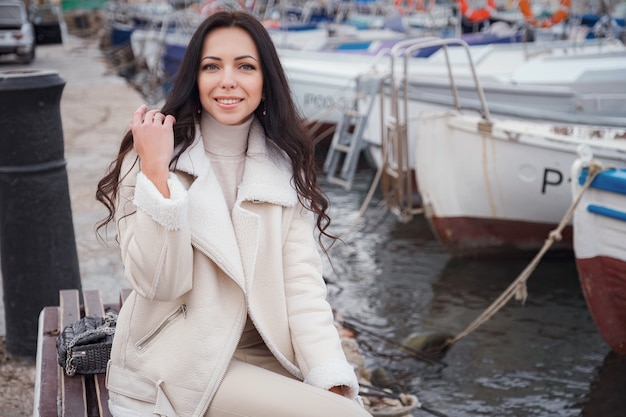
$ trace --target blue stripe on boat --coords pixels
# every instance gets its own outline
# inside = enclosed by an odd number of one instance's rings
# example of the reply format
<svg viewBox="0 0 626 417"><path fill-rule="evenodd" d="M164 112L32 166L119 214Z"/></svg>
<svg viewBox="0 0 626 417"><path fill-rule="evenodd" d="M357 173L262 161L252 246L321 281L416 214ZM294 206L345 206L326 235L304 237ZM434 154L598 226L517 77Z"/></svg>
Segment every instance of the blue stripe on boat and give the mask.
<svg viewBox="0 0 626 417"><path fill-rule="evenodd" d="M589 204L586 209L591 213L611 218L622 221L626 221L626 212L621 211L602 206L597 205L593 204Z"/></svg>
<svg viewBox="0 0 626 417"><path fill-rule="evenodd" d="M595 177L591 185L592 188L598 189L621 194L626 194L626 169L610 169L602 172ZM588 168L584 168L579 176L578 180L580 185L585 183L588 173Z"/></svg>

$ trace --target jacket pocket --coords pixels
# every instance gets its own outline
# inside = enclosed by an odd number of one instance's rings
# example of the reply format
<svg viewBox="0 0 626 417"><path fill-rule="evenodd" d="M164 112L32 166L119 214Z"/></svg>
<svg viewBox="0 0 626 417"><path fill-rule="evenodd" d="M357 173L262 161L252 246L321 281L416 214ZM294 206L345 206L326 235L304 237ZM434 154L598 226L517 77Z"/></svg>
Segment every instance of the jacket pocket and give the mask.
<svg viewBox="0 0 626 417"><path fill-rule="evenodd" d="M167 316L157 327L142 338L135 344L136 348L139 352L143 352L157 336L161 333L179 318L184 316L186 319L187 308L186 304L181 304L178 308Z"/></svg>
<svg viewBox="0 0 626 417"><path fill-rule="evenodd" d="M134 399L145 402L154 404L154 409L153 416L170 417L177 417L177 414L163 390L162 384L162 380L155 381L147 377L115 365L109 361L106 376L106 385L109 391ZM119 415L124 415L121 409ZM115 403L108 405L111 406L115 407Z"/></svg>

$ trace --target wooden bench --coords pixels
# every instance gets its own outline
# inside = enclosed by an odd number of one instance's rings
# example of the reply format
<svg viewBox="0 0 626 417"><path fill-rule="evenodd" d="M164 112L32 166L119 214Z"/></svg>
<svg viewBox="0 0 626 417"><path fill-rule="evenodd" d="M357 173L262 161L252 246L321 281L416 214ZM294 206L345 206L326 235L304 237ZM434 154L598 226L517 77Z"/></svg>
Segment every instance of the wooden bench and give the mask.
<svg viewBox="0 0 626 417"><path fill-rule="evenodd" d="M60 290L60 306L45 307L40 313L39 322L33 417L111 417L108 407L108 392L105 386L105 374L67 376L57 361L57 353L56 340L60 332L65 326L73 323L86 315L95 316L102 316L109 311L118 312L121 305L128 295L130 290L126 289L120 291L120 299L117 305L103 305L99 290L83 290L83 305L80 304L79 290Z"/></svg>

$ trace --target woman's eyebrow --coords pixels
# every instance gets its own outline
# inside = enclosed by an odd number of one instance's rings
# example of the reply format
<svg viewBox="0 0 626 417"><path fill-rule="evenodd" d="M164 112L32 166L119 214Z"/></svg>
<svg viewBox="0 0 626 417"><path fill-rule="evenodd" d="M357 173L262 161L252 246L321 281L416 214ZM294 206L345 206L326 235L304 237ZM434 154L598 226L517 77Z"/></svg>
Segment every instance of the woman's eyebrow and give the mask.
<svg viewBox="0 0 626 417"><path fill-rule="evenodd" d="M252 59L256 61L258 61L254 56L250 55L240 55L242 56L235 57L234 61L235 60L236 61L249 58ZM209 59L211 60L222 61L222 58L215 56L206 56L202 58L202 60Z"/></svg>
<svg viewBox="0 0 626 417"><path fill-rule="evenodd" d="M253 56L251 55L241 55L243 56L239 56L234 59L236 60L240 60L248 58L252 59L256 61L258 60Z"/></svg>

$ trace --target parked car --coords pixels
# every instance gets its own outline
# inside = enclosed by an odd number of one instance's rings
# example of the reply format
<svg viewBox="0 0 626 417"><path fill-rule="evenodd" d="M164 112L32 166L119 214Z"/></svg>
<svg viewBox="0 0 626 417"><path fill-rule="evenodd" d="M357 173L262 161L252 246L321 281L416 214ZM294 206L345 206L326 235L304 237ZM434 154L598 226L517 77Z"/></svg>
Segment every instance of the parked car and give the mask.
<svg viewBox="0 0 626 417"><path fill-rule="evenodd" d="M61 44L67 33L67 27L61 10L59 6L50 4L32 7L30 18L34 26L36 42L37 45L48 44Z"/></svg>
<svg viewBox="0 0 626 417"><path fill-rule="evenodd" d="M15 54L20 62L26 64L30 64L35 57L35 50L36 44L33 24L29 21L26 8L23 2L15 0L0 0L0 55Z"/></svg>

